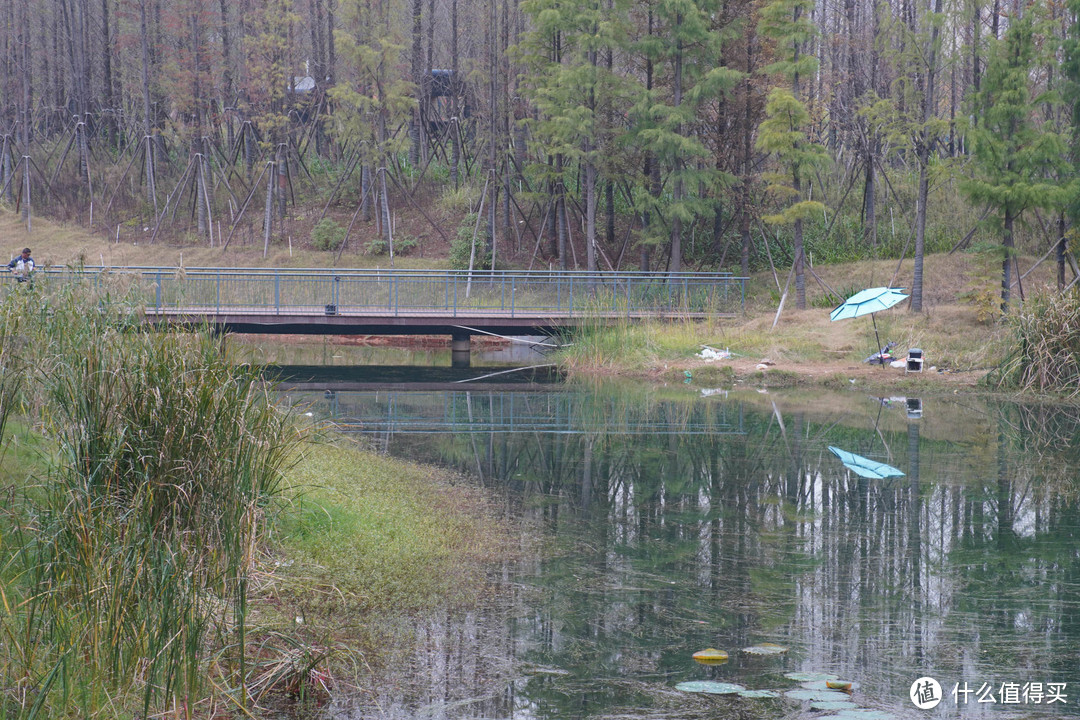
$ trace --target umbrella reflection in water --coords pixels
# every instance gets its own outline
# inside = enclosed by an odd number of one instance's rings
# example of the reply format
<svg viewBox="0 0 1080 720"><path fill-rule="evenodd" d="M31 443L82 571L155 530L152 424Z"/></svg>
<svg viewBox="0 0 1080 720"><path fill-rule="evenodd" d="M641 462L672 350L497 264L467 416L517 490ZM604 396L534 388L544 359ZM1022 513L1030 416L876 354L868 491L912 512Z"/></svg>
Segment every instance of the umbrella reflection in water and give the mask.
<svg viewBox="0 0 1080 720"><path fill-rule="evenodd" d="M904 476L905 473L890 465L872 460L863 456L848 452L833 446L827 448L848 468L860 476L869 479L881 479Z"/></svg>

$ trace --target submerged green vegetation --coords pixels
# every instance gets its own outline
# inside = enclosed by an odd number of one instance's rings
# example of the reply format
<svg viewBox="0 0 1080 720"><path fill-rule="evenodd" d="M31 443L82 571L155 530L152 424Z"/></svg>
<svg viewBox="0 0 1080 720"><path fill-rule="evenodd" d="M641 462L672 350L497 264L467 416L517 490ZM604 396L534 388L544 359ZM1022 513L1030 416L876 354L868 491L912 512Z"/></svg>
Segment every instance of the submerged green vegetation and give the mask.
<svg viewBox="0 0 1080 720"><path fill-rule="evenodd" d="M312 588L323 588L359 612L413 611L447 600L454 604L472 604L483 587L486 564L506 556L504 535L492 521L492 509L476 489L463 480L435 469L375 455L341 443L310 445L302 462L291 470L288 479L303 491L279 529L292 550L290 554L306 568L296 600L307 609L318 605L312 597ZM445 568L449 560L455 564L456 573L432 576L432 568ZM477 524L493 524L492 533L476 534Z"/></svg>
<svg viewBox="0 0 1080 720"><path fill-rule="evenodd" d="M311 631L293 620L292 604L312 613L429 607L451 594L457 602L483 583L482 562L498 552L483 540L485 515L454 512L477 499L420 471L344 448L319 443L290 409L279 407L255 368L235 363L223 343L210 332L148 332L135 321L137 307L103 288L42 282L35 289L19 288L0 299L0 428L4 500L0 526L0 718L120 717L168 711L173 717L214 716L219 712L255 717L268 703L306 698L329 687L328 650L314 646ZM312 588L334 588L330 606L316 608ZM409 536L441 498L423 533ZM351 613L349 623L362 626L367 618ZM446 567L464 568L456 578Z"/></svg>

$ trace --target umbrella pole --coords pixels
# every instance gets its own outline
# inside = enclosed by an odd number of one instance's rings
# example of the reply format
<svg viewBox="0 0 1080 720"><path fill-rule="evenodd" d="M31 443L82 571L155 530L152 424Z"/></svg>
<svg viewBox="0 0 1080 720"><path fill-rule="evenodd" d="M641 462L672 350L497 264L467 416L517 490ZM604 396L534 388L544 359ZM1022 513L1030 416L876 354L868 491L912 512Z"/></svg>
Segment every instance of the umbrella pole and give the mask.
<svg viewBox="0 0 1080 720"><path fill-rule="evenodd" d="M876 326L876 313L871 313L872 322L875 332L875 339L877 343L877 349L881 363L881 367L884 368L884 364L883 351L881 347L880 340L877 327Z"/></svg>

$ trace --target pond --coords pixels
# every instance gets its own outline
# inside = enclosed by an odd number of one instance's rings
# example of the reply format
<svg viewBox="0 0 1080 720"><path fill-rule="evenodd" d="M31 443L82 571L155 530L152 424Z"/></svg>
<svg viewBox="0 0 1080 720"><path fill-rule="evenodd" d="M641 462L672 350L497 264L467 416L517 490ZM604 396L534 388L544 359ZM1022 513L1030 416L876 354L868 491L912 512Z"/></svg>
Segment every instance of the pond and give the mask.
<svg viewBox="0 0 1080 720"><path fill-rule="evenodd" d="M690 386L658 388L606 383L587 387L539 385L497 389L291 393L347 432L367 433L388 453L456 468L492 489L523 528L520 561L502 569L484 606L459 617L432 617L419 624L412 676L375 679L365 693L337 700L330 712L336 718L581 718L834 717L880 720L890 717L1080 716L1080 597L1079 410L961 398L874 397L863 393L728 391ZM726 663L702 665L691 656L708 647L728 653ZM696 681L734 684L763 693L712 694L720 685L684 685ZM826 689L828 678L853 684L849 693Z"/></svg>

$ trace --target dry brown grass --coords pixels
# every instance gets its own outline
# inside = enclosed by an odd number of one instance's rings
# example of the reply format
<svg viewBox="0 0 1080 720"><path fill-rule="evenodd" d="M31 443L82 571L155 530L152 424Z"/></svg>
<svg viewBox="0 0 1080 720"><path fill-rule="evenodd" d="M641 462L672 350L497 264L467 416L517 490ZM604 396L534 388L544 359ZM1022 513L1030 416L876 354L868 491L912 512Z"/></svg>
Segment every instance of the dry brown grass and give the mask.
<svg viewBox="0 0 1080 720"><path fill-rule="evenodd" d="M43 218L34 218L32 224L33 232L27 234L25 225L17 214L0 208L0 260L4 259L6 250L13 258L24 245L31 247L37 264L75 264L116 266L213 267L333 267L336 252L313 250L305 238L294 237L292 247L279 241L272 242L267 258L263 257L262 242L244 244L234 240L224 252L219 247L211 248L206 244L175 244L159 240L150 245L151 229L123 228L120 243L80 227L55 223ZM389 257L366 255L360 249L366 240L360 240L354 231L337 267L389 267ZM408 255L395 257L395 267L422 268L437 265L438 259Z"/></svg>
<svg viewBox="0 0 1080 720"><path fill-rule="evenodd" d="M896 341L898 354L914 346L924 350L928 363L958 371L987 370L998 365L1007 353L1011 331L997 320L980 321L978 308L962 297L978 284L990 282L993 293L998 293L998 278L980 279L985 273L978 256L968 253L936 254L925 259L923 313L911 314L906 302L875 316L881 342ZM748 350L779 362L816 364L819 374L831 364L847 367L872 353L875 345L872 318L858 318L834 323L829 320L830 304L824 301L827 291L812 276L807 279L808 310L793 310L794 299L789 296L779 322L773 327L777 305L774 282L770 273L753 278L748 303L748 319L732 329L731 340L733 350L737 340L745 343ZM878 286L911 287L914 269L914 261L881 260L814 268L824 283L842 296L847 290ZM1036 258L1022 256L1017 260L1021 272L1032 272L1022 281L1025 295L1054 285L1054 265L1049 261L1035 267Z"/></svg>

